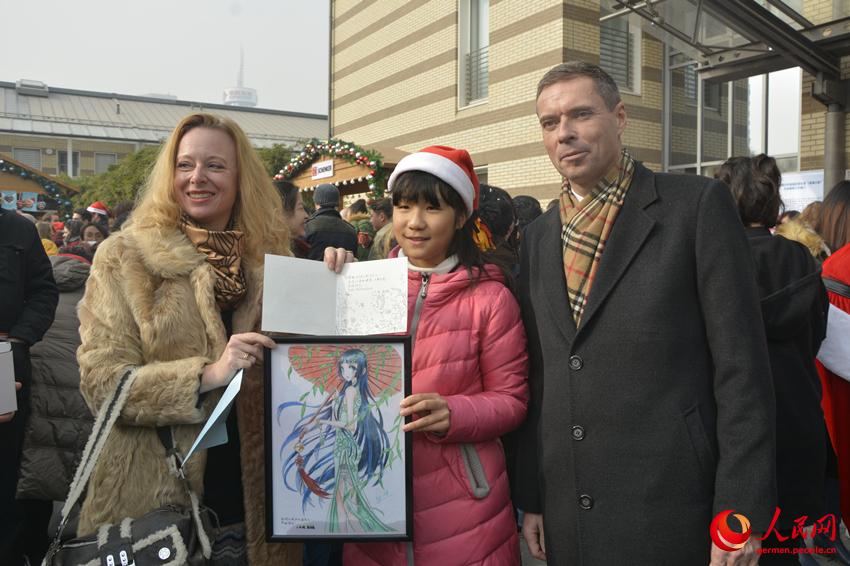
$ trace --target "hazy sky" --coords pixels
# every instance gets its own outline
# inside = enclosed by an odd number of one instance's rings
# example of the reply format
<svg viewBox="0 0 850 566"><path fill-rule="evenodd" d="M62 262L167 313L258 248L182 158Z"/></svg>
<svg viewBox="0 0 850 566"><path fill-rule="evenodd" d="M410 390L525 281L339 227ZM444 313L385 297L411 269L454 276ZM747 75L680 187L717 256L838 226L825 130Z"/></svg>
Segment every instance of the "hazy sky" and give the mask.
<svg viewBox="0 0 850 566"><path fill-rule="evenodd" d="M13 82L21 78L40 80L51 86L137 95L151 93L172 94L183 100L222 103L222 89L236 85L241 44L245 53L244 86L258 90L258 107L327 114L329 0L146 0L139 2L96 0L40 0L4 3L3 28L0 34L0 80Z"/></svg>

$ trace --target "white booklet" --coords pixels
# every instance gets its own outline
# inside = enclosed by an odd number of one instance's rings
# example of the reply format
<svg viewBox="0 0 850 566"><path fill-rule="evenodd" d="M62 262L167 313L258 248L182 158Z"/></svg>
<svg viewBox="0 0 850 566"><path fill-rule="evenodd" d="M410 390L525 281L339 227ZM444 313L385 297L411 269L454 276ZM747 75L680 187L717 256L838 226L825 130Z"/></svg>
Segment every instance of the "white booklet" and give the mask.
<svg viewBox="0 0 850 566"><path fill-rule="evenodd" d="M362 335L402 333L407 331L407 258L347 263L339 274L329 270L323 262L283 256L265 255L262 331L316 335Z"/></svg>
<svg viewBox="0 0 850 566"><path fill-rule="evenodd" d="M189 451L184 455L183 465L198 450L210 448L227 443L228 439L226 424L227 419L234 401L241 388L243 370L239 370L231 380L211 414Z"/></svg>
<svg viewBox="0 0 850 566"><path fill-rule="evenodd" d="M850 333L850 315L834 305L830 304L829 307L826 337L821 344L816 358L831 372L850 382L850 348L848 348L847 337Z"/></svg>
<svg viewBox="0 0 850 566"><path fill-rule="evenodd" d="M13 354L10 342L0 341L0 415L17 410L17 400L15 386L15 379Z"/></svg>

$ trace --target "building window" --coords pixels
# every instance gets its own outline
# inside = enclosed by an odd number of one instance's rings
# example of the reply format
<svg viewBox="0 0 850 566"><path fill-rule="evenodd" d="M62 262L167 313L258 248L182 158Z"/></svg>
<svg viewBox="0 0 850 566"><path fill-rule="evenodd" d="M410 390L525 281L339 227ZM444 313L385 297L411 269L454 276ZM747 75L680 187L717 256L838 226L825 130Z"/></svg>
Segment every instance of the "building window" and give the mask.
<svg viewBox="0 0 850 566"><path fill-rule="evenodd" d="M723 114L721 100L722 87L726 87L726 84L722 85L718 83L703 83L704 86L703 91L703 104L704 108L718 111L721 115Z"/></svg>
<svg viewBox="0 0 850 566"><path fill-rule="evenodd" d="M460 106L466 106L474 102L486 100L488 95L489 71L489 0L459 0L459 75L458 79Z"/></svg>
<svg viewBox="0 0 850 566"><path fill-rule="evenodd" d="M60 150L58 153L58 172L61 173L67 174L72 177L79 177L80 152L76 151L72 152L73 170L70 174L68 171L68 152Z"/></svg>
<svg viewBox="0 0 850 566"><path fill-rule="evenodd" d="M23 148L13 148L13 158L18 161L28 166L38 170L42 169L41 153L41 149Z"/></svg>
<svg viewBox="0 0 850 566"><path fill-rule="evenodd" d="M696 105L697 101L697 78L696 65L689 65L684 68L684 96L690 104Z"/></svg>
<svg viewBox="0 0 850 566"><path fill-rule="evenodd" d="M712 176L722 162L731 156L746 156L766 152L777 160L781 172L791 172L799 170L801 97L802 76L799 67L738 80L731 83L705 83L699 79L694 61L681 60L681 55L668 48L670 59L665 81L666 97L670 102L665 110L665 133L664 138L665 168L670 171L699 173Z"/></svg>
<svg viewBox="0 0 850 566"><path fill-rule="evenodd" d="M620 17L604 20L600 25L600 65L616 82L620 90L634 94L640 94L641 68L641 29L639 16Z"/></svg>
<svg viewBox="0 0 850 566"><path fill-rule="evenodd" d="M488 170L487 166L482 166L474 169L475 172L480 184L488 184Z"/></svg>
<svg viewBox="0 0 850 566"><path fill-rule="evenodd" d="M801 69L797 67L769 73L767 79L768 83L767 106L767 153L776 158L783 171L796 171L796 157L799 153L800 147L800 118L802 111L801 105L802 75ZM780 161L780 157L785 158Z"/></svg>
<svg viewBox="0 0 850 566"><path fill-rule="evenodd" d="M110 166L117 163L117 155L113 153L95 153L95 174L106 172Z"/></svg>

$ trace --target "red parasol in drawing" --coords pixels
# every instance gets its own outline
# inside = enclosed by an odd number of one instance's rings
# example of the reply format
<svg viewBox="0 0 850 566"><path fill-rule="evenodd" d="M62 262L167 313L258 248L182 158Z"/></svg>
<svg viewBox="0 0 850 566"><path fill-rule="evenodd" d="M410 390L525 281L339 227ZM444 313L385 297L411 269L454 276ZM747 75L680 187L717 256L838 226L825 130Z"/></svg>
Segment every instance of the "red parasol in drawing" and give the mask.
<svg viewBox="0 0 850 566"><path fill-rule="evenodd" d="M363 351L367 359L370 391L375 398L389 387L395 392L401 391L402 367L402 358L392 345L384 344L305 344L290 346L288 355L291 366L298 374L326 392L338 391L341 383L337 368L337 359L346 351L354 349Z"/></svg>

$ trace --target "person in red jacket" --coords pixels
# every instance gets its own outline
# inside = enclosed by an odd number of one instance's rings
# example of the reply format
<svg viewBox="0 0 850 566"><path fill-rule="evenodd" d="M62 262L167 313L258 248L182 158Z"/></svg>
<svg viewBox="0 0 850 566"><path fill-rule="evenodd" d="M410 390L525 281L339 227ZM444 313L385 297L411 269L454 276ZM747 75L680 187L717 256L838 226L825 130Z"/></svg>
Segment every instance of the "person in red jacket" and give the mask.
<svg viewBox="0 0 850 566"><path fill-rule="evenodd" d="M402 158L388 181L393 201L393 229L398 245L389 256L408 258L408 297L409 331L413 339L412 380L413 394L403 400L401 414L414 416L404 430L413 432L413 499L414 510L413 543L361 543L344 545L345 565L392 565L433 564L442 566L479 565L520 565L520 555L517 531L510 500L504 453L499 437L518 427L525 417L528 397L526 339L517 302L505 283L509 275L476 247L473 237L479 184L468 152L434 145Z"/></svg>
<svg viewBox="0 0 850 566"><path fill-rule="evenodd" d="M822 405L830 438L837 458L837 473L839 484L841 514L845 525L850 525L850 380L850 375L846 375L830 360L825 357L825 349L822 345L817 365L821 380L823 392ZM850 182L842 181L832 188L824 200L821 212L820 230L826 244L832 252L822 265L822 277L850 285L850 217ZM835 308L850 314L850 299L835 292L827 285L829 302ZM834 325L840 314L831 309L827 334L827 341L835 342ZM844 335L840 341L846 343L848 336Z"/></svg>

